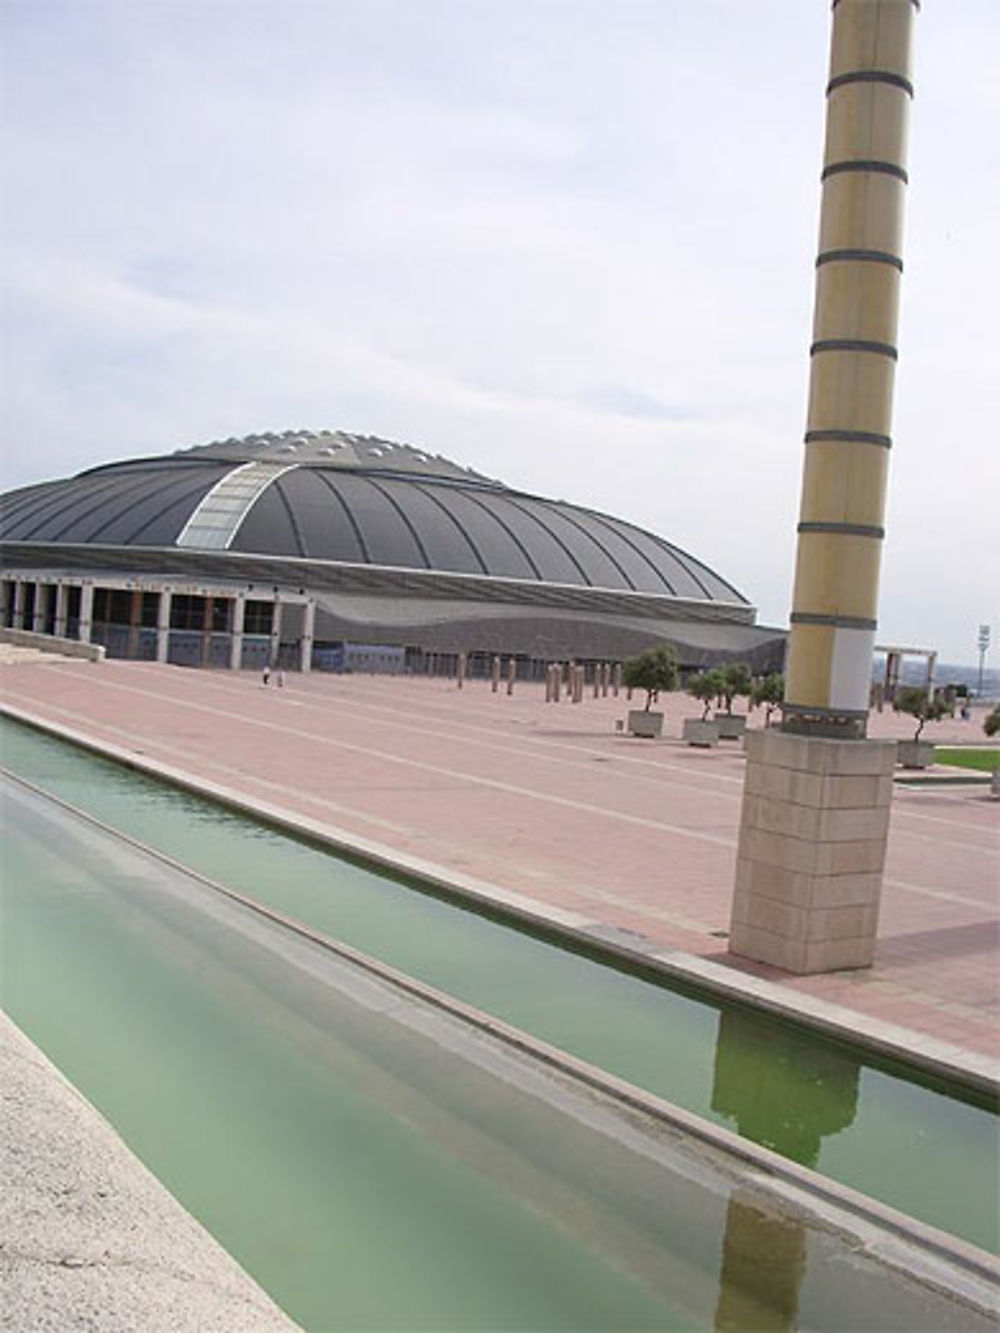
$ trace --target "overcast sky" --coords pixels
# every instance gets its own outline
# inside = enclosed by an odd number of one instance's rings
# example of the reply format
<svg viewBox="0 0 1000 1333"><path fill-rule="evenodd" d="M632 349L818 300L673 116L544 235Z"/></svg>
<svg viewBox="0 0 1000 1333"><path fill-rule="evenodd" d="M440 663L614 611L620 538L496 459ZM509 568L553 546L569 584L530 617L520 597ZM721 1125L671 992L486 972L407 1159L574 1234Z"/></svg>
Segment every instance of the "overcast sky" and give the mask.
<svg viewBox="0 0 1000 1333"><path fill-rule="evenodd" d="M263 430L336 427L416 444L523 489L601 509L647 527L705 560L752 599L765 623L787 625L802 456L830 18L828 0L330 0L320 2L3 0L4 487L55 477L103 462ZM997 236L1000 226L999 0L927 0L918 16L899 362L879 640L940 648L946 660L974 662L980 622L1000 638L1000 506Z"/></svg>

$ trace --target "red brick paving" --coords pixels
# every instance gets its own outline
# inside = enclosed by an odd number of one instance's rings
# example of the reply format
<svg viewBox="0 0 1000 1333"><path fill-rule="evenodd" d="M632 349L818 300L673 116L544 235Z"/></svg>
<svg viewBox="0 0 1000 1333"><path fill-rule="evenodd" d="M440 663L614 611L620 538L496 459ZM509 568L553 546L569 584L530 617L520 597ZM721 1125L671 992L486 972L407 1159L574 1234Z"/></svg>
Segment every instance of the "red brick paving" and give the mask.
<svg viewBox="0 0 1000 1333"><path fill-rule="evenodd" d="M727 930L744 762L738 747L698 752L671 738L697 706L677 695L665 700L668 739L641 742L614 732L627 704L612 698L546 705L539 687L518 684L513 697L492 693L488 682L469 682L462 691L443 679L289 674L284 689L262 686L257 674L193 671L138 662L5 664L0 679L9 703L346 831L647 938L662 947L684 949L855 1010L906 1027L979 1053L1000 1055L998 956L1000 809L981 786L895 788L876 966L866 970L800 978L732 958L717 933ZM936 724L929 736L943 743L982 741L976 719ZM906 736L913 724L889 713L872 717L872 735Z"/></svg>

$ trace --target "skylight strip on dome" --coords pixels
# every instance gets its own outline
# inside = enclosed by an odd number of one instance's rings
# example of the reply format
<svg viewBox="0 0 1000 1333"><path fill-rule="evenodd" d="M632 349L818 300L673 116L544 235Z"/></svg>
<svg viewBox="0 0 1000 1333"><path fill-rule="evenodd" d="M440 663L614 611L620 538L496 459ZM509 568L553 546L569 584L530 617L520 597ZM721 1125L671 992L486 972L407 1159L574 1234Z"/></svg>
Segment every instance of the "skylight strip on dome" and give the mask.
<svg viewBox="0 0 1000 1333"><path fill-rule="evenodd" d="M228 473L208 491L189 519L176 541L177 547L205 550L223 550L228 549L245 517L264 491L283 474L298 467L298 463L280 463L250 462L234 469Z"/></svg>

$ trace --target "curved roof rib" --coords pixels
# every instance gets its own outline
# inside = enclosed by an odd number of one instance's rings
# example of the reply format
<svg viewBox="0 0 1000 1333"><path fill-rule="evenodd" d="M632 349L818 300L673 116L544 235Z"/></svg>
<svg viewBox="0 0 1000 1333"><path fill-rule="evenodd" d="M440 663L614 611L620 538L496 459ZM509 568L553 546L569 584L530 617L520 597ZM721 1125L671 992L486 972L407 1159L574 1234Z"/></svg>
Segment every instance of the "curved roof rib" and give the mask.
<svg viewBox="0 0 1000 1333"><path fill-rule="evenodd" d="M235 468L224 476L203 498L188 520L176 541L177 547L207 550L223 550L229 548L244 518L266 489L279 477L298 465L294 463L267 463L251 462Z"/></svg>

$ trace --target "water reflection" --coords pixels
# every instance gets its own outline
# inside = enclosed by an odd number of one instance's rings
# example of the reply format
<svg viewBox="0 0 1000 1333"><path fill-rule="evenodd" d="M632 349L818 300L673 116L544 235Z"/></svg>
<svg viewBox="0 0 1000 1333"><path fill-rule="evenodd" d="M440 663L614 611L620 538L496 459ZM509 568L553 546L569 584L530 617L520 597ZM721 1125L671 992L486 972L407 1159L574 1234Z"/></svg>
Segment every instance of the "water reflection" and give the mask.
<svg viewBox="0 0 1000 1333"><path fill-rule="evenodd" d="M860 1066L833 1048L806 1042L791 1032L736 1011L723 1011L719 1021L711 1107L734 1122L739 1134L812 1168L818 1163L823 1138L841 1132L852 1124L856 1115ZM799 1291L806 1264L806 1233L797 1221L763 1212L748 1193L736 1190L729 1201L723 1241L720 1286L715 1323L717 1333L739 1330L791 1330L796 1327Z"/></svg>
<svg viewBox="0 0 1000 1333"><path fill-rule="evenodd" d="M716 1333L740 1333L752 1330L768 1330L777 1333L796 1328L799 1290L806 1266L806 1230L798 1221L763 1211L748 1195L736 1190L730 1199L727 1211L715 1322Z"/></svg>
<svg viewBox="0 0 1000 1333"><path fill-rule="evenodd" d="M814 1167L818 1162L823 1138L840 1133L853 1123L857 1109L860 1065L836 1049L796 1034L733 1009L720 1014L715 1061L711 1108L733 1121L740 1135L770 1148L806 1166Z"/></svg>

